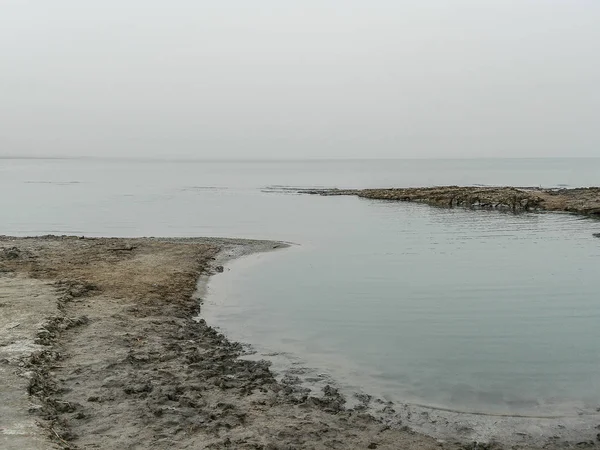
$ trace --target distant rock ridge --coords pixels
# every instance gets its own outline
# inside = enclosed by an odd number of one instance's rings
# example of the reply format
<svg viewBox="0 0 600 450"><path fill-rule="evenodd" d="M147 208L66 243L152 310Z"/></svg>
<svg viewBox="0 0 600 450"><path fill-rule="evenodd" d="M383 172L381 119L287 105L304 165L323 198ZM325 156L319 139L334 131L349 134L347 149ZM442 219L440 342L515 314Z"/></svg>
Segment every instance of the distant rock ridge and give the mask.
<svg viewBox="0 0 600 450"><path fill-rule="evenodd" d="M328 196L343 195L354 195L362 198L423 203L434 206L445 207L462 207L480 209L510 210L515 212L542 211L568 212L583 215L600 217L600 187L568 189L553 189L502 187L444 186L440 187L410 188L365 189L359 190L327 189L298 191L304 193Z"/></svg>

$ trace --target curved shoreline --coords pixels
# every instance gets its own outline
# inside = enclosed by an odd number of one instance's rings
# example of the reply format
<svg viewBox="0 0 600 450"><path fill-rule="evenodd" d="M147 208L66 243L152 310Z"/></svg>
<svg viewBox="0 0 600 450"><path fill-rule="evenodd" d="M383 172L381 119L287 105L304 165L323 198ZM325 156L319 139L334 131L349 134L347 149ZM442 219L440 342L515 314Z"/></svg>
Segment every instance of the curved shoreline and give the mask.
<svg viewBox="0 0 600 450"><path fill-rule="evenodd" d="M314 396L293 382L277 381L265 362L240 359L242 348L196 317L200 309L198 291L225 260L287 244L278 242L204 238L128 239L59 237L17 238L1 236L0 241L0 274L3 282L26 295L3 300L3 310L19 311L19 298L30 298L21 280L28 280L46 293L27 308L34 320L15 328L0 330L0 353L6 346L2 341L15 339L11 330L16 329L36 345L7 365L27 383L30 403L36 405L29 413L16 407L20 415L31 414L43 424L40 436L30 436L34 441L44 437L45 444L30 448L127 448L133 446L160 448L337 448L424 449L505 448L517 443L519 448L557 448L579 444L592 445L596 431L591 423L584 434L544 442L533 439L531 430L514 442L509 439L486 438L486 424L479 423L466 413L437 412L427 408L401 406L399 412L390 404L376 401L364 408L345 409L345 399L332 386L326 386L322 396ZM513 418L498 420L494 430L503 429L509 434L519 433ZM0 386L0 401L24 387ZM484 426L479 444L472 444L474 428ZM446 434L428 428L447 424ZM0 430L2 437L11 449L11 436ZM440 436L441 441L413 431Z"/></svg>
<svg viewBox="0 0 600 450"><path fill-rule="evenodd" d="M200 275L219 271L214 259L221 252L266 250L280 243L218 239L91 239L72 237L13 238L0 236L0 268L3 284L19 290L18 280L25 279L43 287L45 294L33 300L26 311L34 319L17 327L35 346L5 364L24 382L17 385L0 378L0 403L17 395L26 400L8 406L14 409L7 416L31 416L42 425L36 432L18 426L0 430L3 448L24 448L17 439L28 441L26 448L37 449L123 448L274 449L326 448L439 449L439 441L404 429L388 428L364 412L344 409L344 399L330 386L317 398L294 386L276 381L266 362L240 359L242 348L200 320L195 320L200 307L196 292ZM3 311L19 311L21 299L30 297L29 290L21 296L10 296L2 305ZM0 330L0 353L13 336L8 328ZM460 444L443 444L443 449L460 449Z"/></svg>
<svg viewBox="0 0 600 450"><path fill-rule="evenodd" d="M280 357L279 353L270 353L274 348L262 348L257 357L274 363L276 380L283 382L293 379L293 387L315 392L322 386L329 383L337 389L347 401L356 400L351 408L367 412L383 424L396 428L407 427L415 431L448 443L458 441L464 444L472 442L493 443L500 448L517 446L519 448L537 448L537 446L548 448L556 444L564 445L568 443L593 442L598 434L597 426L600 421L600 414L596 413L548 415L544 416L477 412L452 409L437 406L397 401L388 401L371 394L367 388L356 391L361 386L355 385L348 387L339 383L334 374L325 375L318 371L325 367L318 366L312 371L308 366L298 365L299 360L288 360ZM236 282L234 275L248 266L245 264L237 264L231 271L221 275L229 278L225 285ZM213 320L208 321L226 335L230 330ZM252 343L248 343L251 351L257 350ZM221 298L224 293L216 293Z"/></svg>

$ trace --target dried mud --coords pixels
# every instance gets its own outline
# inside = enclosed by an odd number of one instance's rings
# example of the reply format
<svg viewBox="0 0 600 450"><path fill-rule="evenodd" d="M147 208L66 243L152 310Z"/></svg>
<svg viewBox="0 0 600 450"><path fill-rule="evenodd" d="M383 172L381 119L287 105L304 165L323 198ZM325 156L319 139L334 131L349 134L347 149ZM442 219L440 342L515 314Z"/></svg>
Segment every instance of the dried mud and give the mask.
<svg viewBox="0 0 600 450"><path fill-rule="evenodd" d="M12 370L28 382L13 389L27 389L30 401L38 406L26 412L17 404L13 409L15 413L32 415L39 423L45 442L40 444L38 435L25 448L14 441L12 448L117 449L194 449L415 448L439 448L439 442L408 431L388 429L369 416L342 408L344 401L334 388L327 389L321 398L310 397L300 389L276 381L266 362L253 362L238 358L242 347L232 343L201 320L193 320L199 310L199 300L194 296L198 276L213 272L212 261L219 252L234 254L273 248L273 243L206 239L169 240L153 239L81 239L69 237L54 237L18 239L3 237L0 241L0 270L6 282L15 277L30 279L51 289L56 304L52 316L44 317L47 309L28 304L30 314L41 314L37 322L27 329L36 345ZM10 436L5 434L7 448L11 448Z"/></svg>
<svg viewBox="0 0 600 450"><path fill-rule="evenodd" d="M321 397L313 397L292 380L277 381L266 362L240 359L241 345L229 341L202 320L196 321L200 306L196 282L221 270L222 260L250 252L267 251L282 245L270 242L215 239L91 239L49 236L40 238L0 238L0 289L13 294L2 296L3 326L0 330L0 350L6 349L17 328L21 334L18 342L28 342L16 359L0 358L0 367L14 378L0 380L0 402L6 406L2 411L30 427L20 434L0 429L2 449L40 449L228 449L473 449L504 448L500 443L442 442L410 430L396 419L388 424L365 413L364 408L346 409L344 398L332 387L326 387ZM595 441L549 444L545 448L595 446ZM15 327L11 317L19 316L22 323ZM11 403L6 403L7 398L18 398ZM31 421L40 424L33 430Z"/></svg>

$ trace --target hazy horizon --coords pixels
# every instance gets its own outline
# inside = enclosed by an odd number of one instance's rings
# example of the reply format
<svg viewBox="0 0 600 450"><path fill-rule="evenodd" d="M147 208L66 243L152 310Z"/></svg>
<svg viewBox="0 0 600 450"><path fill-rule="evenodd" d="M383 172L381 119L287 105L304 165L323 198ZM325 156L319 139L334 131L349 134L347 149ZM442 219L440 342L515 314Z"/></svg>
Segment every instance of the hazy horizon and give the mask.
<svg viewBox="0 0 600 450"><path fill-rule="evenodd" d="M464 157L318 157L262 158L258 157L252 158L237 157L223 158L211 157L177 156L173 157L165 156L126 156L60 155L46 155L42 156L28 155L4 155L0 154L0 160L93 160L104 161L108 160L121 161L126 160L178 162L291 162L333 162L338 161L342 162L353 161L425 161L429 160L442 161L446 160L451 161L506 160L599 160L600 156L540 156L534 157L524 156L504 157L500 156Z"/></svg>
<svg viewBox="0 0 600 450"><path fill-rule="evenodd" d="M395 159L600 157L600 94L596 86L600 75L600 3L589 0L560 1L520 0L390 1L331 0L285 3L266 0L250 5L239 0L225 0L216 4L186 0L171 2L163 0L109 0L95 4L66 0L21 2L9 0L3 4L0 31L0 157L89 157L216 160Z"/></svg>

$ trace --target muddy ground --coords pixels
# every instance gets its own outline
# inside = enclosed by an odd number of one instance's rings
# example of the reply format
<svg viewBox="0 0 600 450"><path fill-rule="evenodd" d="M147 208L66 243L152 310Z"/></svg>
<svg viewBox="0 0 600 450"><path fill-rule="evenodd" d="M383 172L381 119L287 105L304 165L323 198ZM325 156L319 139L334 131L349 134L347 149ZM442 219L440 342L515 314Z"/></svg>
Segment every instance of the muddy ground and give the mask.
<svg viewBox="0 0 600 450"><path fill-rule="evenodd" d="M319 398L308 395L301 387L276 380L267 363L240 359L241 345L230 342L203 321L194 320L201 306L196 294L198 279L219 271L222 259L281 246L271 242L210 239L87 239L70 237L0 238L0 449L313 449L449 449L504 448L501 444L458 443L451 439L442 442L414 432L397 422L391 427L365 413L364 409L345 410L343 398L329 386ZM597 445L591 440L546 444L544 448L583 448Z"/></svg>

